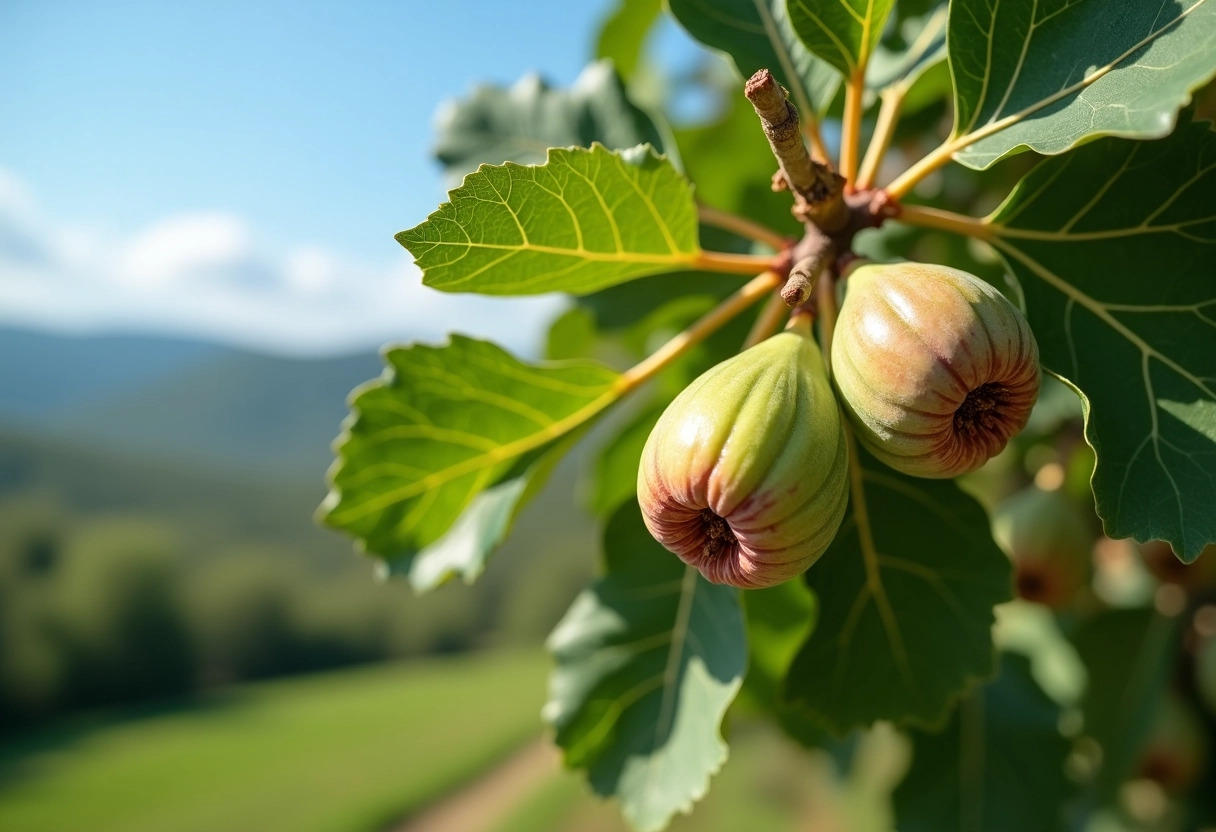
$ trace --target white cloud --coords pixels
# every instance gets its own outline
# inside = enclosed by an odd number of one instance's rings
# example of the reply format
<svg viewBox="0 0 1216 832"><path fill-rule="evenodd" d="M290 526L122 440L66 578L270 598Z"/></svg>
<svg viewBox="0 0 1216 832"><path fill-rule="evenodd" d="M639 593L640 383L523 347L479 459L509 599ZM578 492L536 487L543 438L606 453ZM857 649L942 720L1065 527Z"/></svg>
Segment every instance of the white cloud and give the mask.
<svg viewBox="0 0 1216 832"><path fill-rule="evenodd" d="M500 299L439 293L424 287L406 252L387 262L360 262L309 243L284 250L272 248L242 218L222 212L167 217L129 236L116 235L97 225L78 227L44 218L28 189L15 177L0 169L0 323L79 332L129 330L202 338L278 352L317 353L370 348L388 341L440 341L448 330L489 338L518 353L534 356L542 340L543 324L564 305L560 298Z"/></svg>
<svg viewBox="0 0 1216 832"><path fill-rule="evenodd" d="M180 286L193 280L206 281L208 277L219 278L233 271L243 272L253 255L253 236L244 223L236 217L218 213L211 213L167 218L142 231L125 244L113 271L114 280L136 287L158 288Z"/></svg>

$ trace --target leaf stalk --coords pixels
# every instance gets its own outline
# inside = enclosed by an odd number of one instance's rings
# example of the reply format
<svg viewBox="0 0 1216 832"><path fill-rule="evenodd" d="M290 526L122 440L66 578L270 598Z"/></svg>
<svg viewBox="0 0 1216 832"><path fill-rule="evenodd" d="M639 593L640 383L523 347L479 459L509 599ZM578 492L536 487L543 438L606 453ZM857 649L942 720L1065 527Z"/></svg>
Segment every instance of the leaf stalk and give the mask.
<svg viewBox="0 0 1216 832"><path fill-rule="evenodd" d="M764 271L773 267L776 258L772 255L754 255L707 251L701 251L693 260L690 265L693 269L735 274L754 274L758 271Z"/></svg>
<svg viewBox="0 0 1216 832"><path fill-rule="evenodd" d="M702 204L698 204L698 218L702 223L726 230L746 239L766 245L780 252L793 241L773 230L750 219Z"/></svg>
<svg viewBox="0 0 1216 832"><path fill-rule="evenodd" d="M846 188L851 191L856 189L858 154L861 138L861 126L863 109L864 79L864 65L846 80L839 169L848 184Z"/></svg>
<svg viewBox="0 0 1216 832"><path fill-rule="evenodd" d="M773 292L782 284L784 278L775 271L766 271L750 281L708 313L618 378L613 390L618 395L629 392L652 378L678 358L764 296Z"/></svg>
<svg viewBox="0 0 1216 832"><path fill-rule="evenodd" d="M984 221L957 213L920 205L901 205L896 219L911 225L947 231L984 240L991 239L994 235L993 227Z"/></svg>
<svg viewBox="0 0 1216 832"><path fill-rule="evenodd" d="M887 88L882 94L880 107L873 133L856 179L855 188L860 191L873 187L880 166L893 138L899 119L906 90L901 85Z"/></svg>

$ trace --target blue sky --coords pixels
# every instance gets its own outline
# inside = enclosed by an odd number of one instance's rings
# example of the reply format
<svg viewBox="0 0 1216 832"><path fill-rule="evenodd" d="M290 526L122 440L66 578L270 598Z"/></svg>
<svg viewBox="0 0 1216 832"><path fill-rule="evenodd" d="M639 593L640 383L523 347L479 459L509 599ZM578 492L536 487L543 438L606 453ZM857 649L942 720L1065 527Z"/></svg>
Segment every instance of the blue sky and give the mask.
<svg viewBox="0 0 1216 832"><path fill-rule="evenodd" d="M403 290L417 275L390 235L421 220L444 198L442 178L429 156L434 112L444 99L466 94L478 80L509 84L533 70L559 85L570 84L590 57L596 27L612 0L507 2L365 2L47 3L10 0L0 5L0 322L64 329L147 329L199 335L282 350L314 352L368 346L389 337L436 336L436 322L469 301ZM501 333L502 302L479 301L473 328L526 348L525 326L553 312L559 300L517 304L520 327Z"/></svg>

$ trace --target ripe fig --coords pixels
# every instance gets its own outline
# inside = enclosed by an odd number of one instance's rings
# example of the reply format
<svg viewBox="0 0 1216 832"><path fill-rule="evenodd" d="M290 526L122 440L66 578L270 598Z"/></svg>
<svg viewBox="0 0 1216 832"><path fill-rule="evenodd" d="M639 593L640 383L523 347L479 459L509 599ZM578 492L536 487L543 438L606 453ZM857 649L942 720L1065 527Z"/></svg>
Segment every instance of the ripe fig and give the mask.
<svg viewBox="0 0 1216 832"><path fill-rule="evenodd" d="M1025 425L1038 394L1040 377L1037 342L1022 314L992 286L965 271L935 265L902 263L861 266L849 276L831 351L833 377L860 440L879 460L908 475L946 479L974 470L1001 450Z"/></svg>
<svg viewBox="0 0 1216 832"><path fill-rule="evenodd" d="M638 477L639 500L647 527L659 542L713 582L748 588L770 587L802 573L823 553L835 535L845 511L848 489L848 455L842 424L820 351L806 329L785 331L713 367L682 391L660 417L644 447Z"/></svg>
<svg viewBox="0 0 1216 832"><path fill-rule="evenodd" d="M1065 493L1031 486L1008 498L995 509L993 523L994 536L1014 561L1016 572L1015 584L1020 598L1059 609L1067 605L1088 580L1091 573L1093 537L1084 518Z"/></svg>

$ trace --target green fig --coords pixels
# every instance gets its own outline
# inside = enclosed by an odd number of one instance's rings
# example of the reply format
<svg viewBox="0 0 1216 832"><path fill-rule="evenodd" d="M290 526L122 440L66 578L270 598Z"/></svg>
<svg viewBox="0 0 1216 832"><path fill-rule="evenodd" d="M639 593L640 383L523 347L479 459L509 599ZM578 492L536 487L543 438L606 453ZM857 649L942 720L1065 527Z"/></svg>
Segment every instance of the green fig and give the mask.
<svg viewBox="0 0 1216 832"><path fill-rule="evenodd" d="M992 286L967 272L936 265L903 263L862 266L849 275L831 350L833 377L860 441L881 461L904 474L929 478L950 478L975 469L1004 448L1010 438L1024 427L1039 392L1040 376L1037 342L1022 314Z"/></svg>
<svg viewBox="0 0 1216 832"><path fill-rule="evenodd" d="M1083 516L1067 495L1058 490L1050 491L1031 486L1008 498L995 509L993 523L994 536L1014 561L1016 572L1015 584L1019 597L1057 609L1067 605L1089 578L1091 572L1093 537Z"/></svg>
<svg viewBox="0 0 1216 832"><path fill-rule="evenodd" d="M646 525L658 541L713 582L751 589L776 585L805 571L829 546L843 518L848 496L848 454L842 423L821 354L808 330L789 329L709 369L678 395L661 416L644 446L638 478L638 495Z"/></svg>

